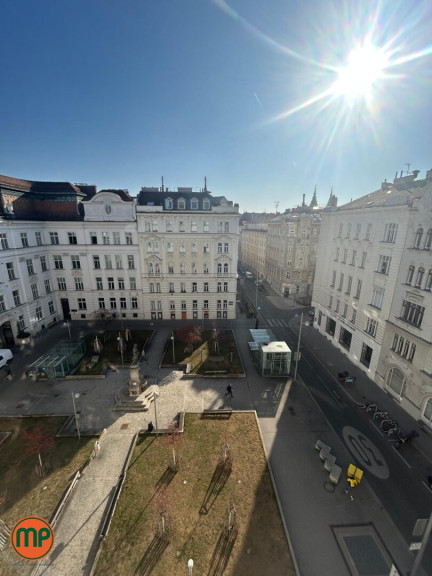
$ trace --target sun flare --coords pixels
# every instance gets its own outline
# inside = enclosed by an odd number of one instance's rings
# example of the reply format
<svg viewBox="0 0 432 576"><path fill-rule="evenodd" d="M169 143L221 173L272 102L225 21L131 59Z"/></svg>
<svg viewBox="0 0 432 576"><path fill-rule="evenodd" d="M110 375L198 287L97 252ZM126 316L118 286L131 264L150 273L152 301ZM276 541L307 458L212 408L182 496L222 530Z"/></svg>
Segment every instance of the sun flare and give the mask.
<svg viewBox="0 0 432 576"><path fill-rule="evenodd" d="M370 97L374 86L378 81L384 77L384 72L388 64L388 60L382 50L380 50L369 44L365 44L354 49L349 55L347 59L346 65L339 69L336 81L333 85L333 91L335 95L341 96L350 101L354 100L360 97Z"/></svg>

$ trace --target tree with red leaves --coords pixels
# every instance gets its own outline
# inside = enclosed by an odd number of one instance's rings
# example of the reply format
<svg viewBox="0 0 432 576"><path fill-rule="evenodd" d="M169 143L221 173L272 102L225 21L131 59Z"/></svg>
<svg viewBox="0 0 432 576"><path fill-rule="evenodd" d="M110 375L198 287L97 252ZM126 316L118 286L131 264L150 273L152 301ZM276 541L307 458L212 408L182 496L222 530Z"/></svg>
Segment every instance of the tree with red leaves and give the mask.
<svg viewBox="0 0 432 576"><path fill-rule="evenodd" d="M201 327L191 324L187 324L175 331L175 335L178 339L186 345L185 352L190 353L194 350L194 345L202 342Z"/></svg>
<svg viewBox="0 0 432 576"><path fill-rule="evenodd" d="M25 432L27 447L27 452L33 454L38 454L40 468L41 470L44 468L41 456L42 451L52 447L54 443L54 439L51 434L37 427Z"/></svg>

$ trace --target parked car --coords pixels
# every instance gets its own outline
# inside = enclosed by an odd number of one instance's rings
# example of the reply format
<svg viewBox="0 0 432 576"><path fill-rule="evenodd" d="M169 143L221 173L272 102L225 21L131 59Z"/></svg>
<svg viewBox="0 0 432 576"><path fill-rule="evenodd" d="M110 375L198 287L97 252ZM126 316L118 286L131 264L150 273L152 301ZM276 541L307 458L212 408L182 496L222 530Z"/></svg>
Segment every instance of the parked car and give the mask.
<svg viewBox="0 0 432 576"><path fill-rule="evenodd" d="M0 368L1 368L9 364L9 362L13 359L13 355L10 349L0 349Z"/></svg>

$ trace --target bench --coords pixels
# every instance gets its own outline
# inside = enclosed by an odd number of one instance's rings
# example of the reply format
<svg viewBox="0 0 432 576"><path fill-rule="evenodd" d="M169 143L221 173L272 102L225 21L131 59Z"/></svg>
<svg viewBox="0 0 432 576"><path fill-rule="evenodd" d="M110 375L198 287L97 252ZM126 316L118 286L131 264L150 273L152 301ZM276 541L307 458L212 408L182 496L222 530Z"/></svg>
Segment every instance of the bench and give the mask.
<svg viewBox="0 0 432 576"><path fill-rule="evenodd" d="M331 483L335 485L337 485L339 482L342 471L341 467L337 465L333 465L333 466L329 474L329 478Z"/></svg>
<svg viewBox="0 0 432 576"><path fill-rule="evenodd" d="M204 409L203 412L203 416L219 416L230 417L233 411L231 408L223 408L219 409Z"/></svg>

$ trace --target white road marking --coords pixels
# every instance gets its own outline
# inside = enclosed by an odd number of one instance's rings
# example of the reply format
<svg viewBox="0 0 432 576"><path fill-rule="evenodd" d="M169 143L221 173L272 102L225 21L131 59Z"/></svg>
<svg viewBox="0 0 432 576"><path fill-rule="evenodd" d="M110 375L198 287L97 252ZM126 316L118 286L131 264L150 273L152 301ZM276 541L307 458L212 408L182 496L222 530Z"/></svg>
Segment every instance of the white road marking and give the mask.
<svg viewBox="0 0 432 576"><path fill-rule="evenodd" d="M401 454L398 449L394 446L393 447L392 447L394 450L396 452L406 465L407 467L411 469L412 467Z"/></svg>

